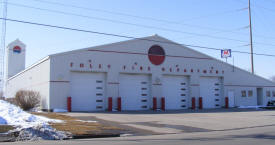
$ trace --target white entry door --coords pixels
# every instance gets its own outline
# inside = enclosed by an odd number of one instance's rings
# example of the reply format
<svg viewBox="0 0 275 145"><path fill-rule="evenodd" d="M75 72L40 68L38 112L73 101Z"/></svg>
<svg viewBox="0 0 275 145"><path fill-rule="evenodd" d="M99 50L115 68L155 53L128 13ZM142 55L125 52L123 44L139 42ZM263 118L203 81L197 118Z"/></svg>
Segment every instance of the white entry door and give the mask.
<svg viewBox="0 0 275 145"><path fill-rule="evenodd" d="M105 108L105 95L106 75L103 73L73 72L71 74L71 87L72 107L72 111L97 111L104 110Z"/></svg>
<svg viewBox="0 0 275 145"><path fill-rule="evenodd" d="M221 87L222 89L221 79L218 77L200 77L200 97L204 98L203 99L203 108L221 108Z"/></svg>
<svg viewBox="0 0 275 145"><path fill-rule="evenodd" d="M120 76L119 93L122 100L122 107L121 105L122 110L146 110L150 109L151 98L150 93L151 95L151 90L150 88L151 84L150 77L149 75L131 74L120 74Z"/></svg>
<svg viewBox="0 0 275 145"><path fill-rule="evenodd" d="M167 110L171 110L186 109L188 108L189 92L189 84L188 77L184 76L171 76L165 75L167 76L163 76L163 80L162 84L163 88L162 87L163 93L163 97L165 97L165 105Z"/></svg>
<svg viewBox="0 0 275 145"><path fill-rule="evenodd" d="M228 93L228 97L229 101L228 99L229 103L229 107L235 107L235 100L234 91L229 91Z"/></svg>

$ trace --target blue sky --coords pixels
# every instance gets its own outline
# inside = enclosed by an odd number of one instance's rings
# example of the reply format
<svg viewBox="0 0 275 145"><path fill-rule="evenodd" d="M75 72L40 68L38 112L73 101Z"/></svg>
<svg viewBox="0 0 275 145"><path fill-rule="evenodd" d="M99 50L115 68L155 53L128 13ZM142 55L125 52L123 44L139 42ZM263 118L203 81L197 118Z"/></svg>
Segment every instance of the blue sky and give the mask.
<svg viewBox="0 0 275 145"><path fill-rule="evenodd" d="M147 0L47 0L8 0L8 18L48 24L70 27L88 30L132 36L137 37L143 37L157 34L179 43L218 48L226 48L239 51L250 51L249 42L249 38L247 0ZM31 25L12 22L7 22L7 31L6 44L18 38L27 45L27 66L50 54L104 44L126 40L125 38L112 37L73 31L63 30ZM254 53L275 54L275 28L274 30L275 22L275 0L251 0L252 10L252 20L254 43ZM275 73L275 57L258 56L254 55L255 73L269 79ZM250 55L244 54L233 53L235 65L246 70L250 70ZM195 47L193 49L200 51L221 60L219 51L209 50ZM45 9L70 13L83 16L68 15L46 11ZM72 7L59 5L52 3L61 3L67 5L76 6ZM88 9L80 9L75 7L84 7ZM227 62L232 63L232 57ZM1 16L3 7L1 5ZM116 22L109 22L111 20Z"/></svg>

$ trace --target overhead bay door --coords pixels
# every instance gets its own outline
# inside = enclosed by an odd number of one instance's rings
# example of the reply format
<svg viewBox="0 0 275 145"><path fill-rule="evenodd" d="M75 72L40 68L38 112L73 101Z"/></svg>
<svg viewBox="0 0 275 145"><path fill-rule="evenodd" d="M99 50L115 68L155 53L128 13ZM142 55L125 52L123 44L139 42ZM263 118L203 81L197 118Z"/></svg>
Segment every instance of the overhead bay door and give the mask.
<svg viewBox="0 0 275 145"><path fill-rule="evenodd" d="M170 110L181 109L186 109L188 108L189 90L189 84L188 77L184 76L163 76L163 89L162 87L163 93L163 97L165 97L166 107L166 109Z"/></svg>
<svg viewBox="0 0 275 145"><path fill-rule="evenodd" d="M200 97L204 98L203 99L203 108L220 108L221 106L221 88L222 84L221 83L221 79L218 77L200 77Z"/></svg>
<svg viewBox="0 0 275 145"><path fill-rule="evenodd" d="M122 99L122 110L146 110L150 109L150 94L151 90L150 88L151 84L150 77L149 75L125 74L120 74L120 78L119 93Z"/></svg>
<svg viewBox="0 0 275 145"><path fill-rule="evenodd" d="M71 75L71 87L72 107L72 111L97 111L104 110L105 108L105 82L106 78L104 73L96 73L72 72Z"/></svg>

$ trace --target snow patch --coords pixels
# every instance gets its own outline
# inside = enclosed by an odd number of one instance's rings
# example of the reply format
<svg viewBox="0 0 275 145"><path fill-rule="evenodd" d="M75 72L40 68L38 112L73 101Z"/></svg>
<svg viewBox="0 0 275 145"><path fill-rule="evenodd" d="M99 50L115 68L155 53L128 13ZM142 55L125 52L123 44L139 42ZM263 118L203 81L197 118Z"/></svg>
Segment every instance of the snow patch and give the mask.
<svg viewBox="0 0 275 145"><path fill-rule="evenodd" d="M54 111L52 112L61 113L69 112L65 109L60 109L56 108L52 110Z"/></svg>
<svg viewBox="0 0 275 145"><path fill-rule="evenodd" d="M33 115L24 111L20 108L14 105L2 100L0 100L0 117L5 120L7 125L12 125L17 126L21 128L27 128L40 125L48 125L49 122L57 123L61 123L63 121L51 119L45 117Z"/></svg>

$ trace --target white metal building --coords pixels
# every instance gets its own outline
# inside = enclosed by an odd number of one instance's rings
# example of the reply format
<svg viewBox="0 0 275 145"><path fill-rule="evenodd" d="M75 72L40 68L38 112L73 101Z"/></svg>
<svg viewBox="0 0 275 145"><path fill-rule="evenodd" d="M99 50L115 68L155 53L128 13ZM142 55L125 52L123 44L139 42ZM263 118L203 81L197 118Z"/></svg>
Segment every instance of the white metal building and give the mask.
<svg viewBox="0 0 275 145"><path fill-rule="evenodd" d="M6 74L7 78L5 91L7 97L13 97L19 89L39 91L42 96L41 104L43 109L48 110L57 108L62 109L67 109L67 98L71 96L72 102L72 111L102 111L108 108L109 97L112 97L112 108L116 109L120 106L122 110L149 110L153 108L155 100L157 109L161 107L163 102L166 110L190 109L192 105L192 98L195 98L195 106L198 107L200 98L203 108L220 108L225 106L225 98L228 97L229 107L242 106L247 106L266 105L268 101L275 100L275 84L267 79L255 75L209 56L173 42L157 35L149 37L82 49L50 55L29 67L25 69L25 45L18 40L11 43L7 48L7 66ZM121 106L117 101L121 98ZM163 97L165 101L161 101Z"/></svg>

